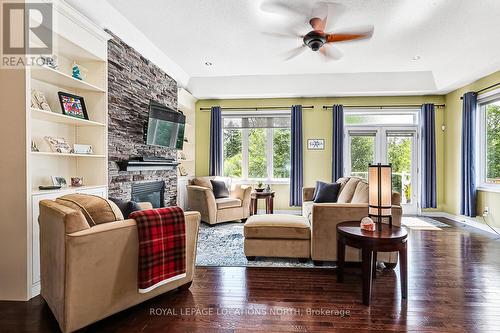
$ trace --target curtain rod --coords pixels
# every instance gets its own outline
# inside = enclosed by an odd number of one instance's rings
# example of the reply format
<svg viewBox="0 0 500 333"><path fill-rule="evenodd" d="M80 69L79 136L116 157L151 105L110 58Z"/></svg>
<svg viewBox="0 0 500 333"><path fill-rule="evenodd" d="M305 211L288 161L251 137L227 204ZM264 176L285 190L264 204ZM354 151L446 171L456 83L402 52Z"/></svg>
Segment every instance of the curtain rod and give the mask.
<svg viewBox="0 0 500 333"><path fill-rule="evenodd" d="M499 82L479 90L474 93L478 94L480 93L488 90L495 87L500 86L500 82ZM461 101L463 98L464 97L460 97Z"/></svg>
<svg viewBox="0 0 500 333"><path fill-rule="evenodd" d="M478 94L484 91L488 90L497 86L500 86L500 82L495 84L494 84L487 87L479 90L475 92Z"/></svg>
<svg viewBox="0 0 500 333"><path fill-rule="evenodd" d="M255 107L221 107L221 110L232 110L236 111L253 110L257 111L260 110L284 110L289 109L292 107L290 106L271 106L257 107L253 106ZM199 111L211 111L211 107L203 107L199 109L201 110ZM302 106L302 109L312 109L315 107L311 105L312 106Z"/></svg>
<svg viewBox="0 0 500 333"><path fill-rule="evenodd" d="M423 105L419 105L415 104L416 105L343 105L344 108L360 108L381 109L402 108L419 108ZM437 108L444 108L446 104L435 104L436 109ZM327 110L333 108L333 106L329 106L325 105L324 107L323 105L323 109Z"/></svg>

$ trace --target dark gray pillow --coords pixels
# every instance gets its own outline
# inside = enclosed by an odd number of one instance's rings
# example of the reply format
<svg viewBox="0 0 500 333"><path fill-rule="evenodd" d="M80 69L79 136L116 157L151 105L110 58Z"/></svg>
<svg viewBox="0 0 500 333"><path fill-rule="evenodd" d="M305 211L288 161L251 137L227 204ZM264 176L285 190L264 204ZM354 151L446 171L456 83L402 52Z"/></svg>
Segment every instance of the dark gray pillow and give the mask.
<svg viewBox="0 0 500 333"><path fill-rule="evenodd" d="M132 201L126 201L119 199L113 198L108 199L110 200L116 204L122 213L125 219L127 219L132 212L139 211L141 210L141 207L136 202Z"/></svg>
<svg viewBox="0 0 500 333"><path fill-rule="evenodd" d="M229 197L229 191L227 187L225 182L223 181L210 180L212 185L214 195L216 199L219 198L225 198Z"/></svg>
<svg viewBox="0 0 500 333"><path fill-rule="evenodd" d="M337 202L337 199L341 184L337 183L328 183L317 181L314 199L314 203L333 203Z"/></svg>

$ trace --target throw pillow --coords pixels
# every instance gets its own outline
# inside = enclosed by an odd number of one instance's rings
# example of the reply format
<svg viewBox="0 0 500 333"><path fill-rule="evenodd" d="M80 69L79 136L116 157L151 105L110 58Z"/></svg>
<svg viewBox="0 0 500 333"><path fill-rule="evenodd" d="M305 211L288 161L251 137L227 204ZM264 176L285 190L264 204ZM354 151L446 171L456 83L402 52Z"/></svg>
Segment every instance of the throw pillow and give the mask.
<svg viewBox="0 0 500 333"><path fill-rule="evenodd" d="M342 188L338 197L338 202L341 203L350 203L354 194L354 193L359 181L361 180L361 178L353 177L352 176Z"/></svg>
<svg viewBox="0 0 500 333"><path fill-rule="evenodd" d="M326 183L317 181L317 188L316 195L314 199L314 203L332 203L337 202L337 198L338 194L341 184L337 183Z"/></svg>
<svg viewBox="0 0 500 333"><path fill-rule="evenodd" d="M138 203L133 201L126 201L119 199L114 198L110 198L110 200L114 202L118 207L122 213L125 218L128 218L131 213L137 211L142 210Z"/></svg>
<svg viewBox="0 0 500 333"><path fill-rule="evenodd" d="M229 197L229 191L227 187L225 182L223 181L210 180L213 190L214 195L216 199L221 198L225 198Z"/></svg>
<svg viewBox="0 0 500 333"><path fill-rule="evenodd" d="M323 182L317 181L315 187L312 198L312 201L314 201L317 195L318 190L320 182L321 183Z"/></svg>

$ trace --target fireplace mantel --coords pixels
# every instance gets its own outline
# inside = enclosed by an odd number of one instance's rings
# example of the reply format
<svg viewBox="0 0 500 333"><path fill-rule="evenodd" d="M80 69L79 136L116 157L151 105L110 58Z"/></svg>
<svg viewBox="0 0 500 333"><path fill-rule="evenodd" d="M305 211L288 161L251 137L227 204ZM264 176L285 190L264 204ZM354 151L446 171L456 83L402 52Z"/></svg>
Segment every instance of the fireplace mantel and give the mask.
<svg viewBox="0 0 500 333"><path fill-rule="evenodd" d="M120 171L144 171L167 170L172 170L176 168L179 163L176 161L166 161L168 160L163 161L159 160L153 161L129 160L121 161L117 162Z"/></svg>

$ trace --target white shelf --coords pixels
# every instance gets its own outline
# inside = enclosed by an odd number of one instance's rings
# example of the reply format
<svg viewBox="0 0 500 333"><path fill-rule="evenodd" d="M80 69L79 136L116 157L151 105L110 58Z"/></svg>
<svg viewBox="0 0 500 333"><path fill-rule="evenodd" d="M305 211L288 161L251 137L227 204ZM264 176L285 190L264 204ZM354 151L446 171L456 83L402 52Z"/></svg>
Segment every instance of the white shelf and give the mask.
<svg viewBox="0 0 500 333"><path fill-rule="evenodd" d="M182 159L178 160L179 163L190 162L194 162L194 160L190 159L185 159L183 160Z"/></svg>
<svg viewBox="0 0 500 333"><path fill-rule="evenodd" d="M32 117L35 119L46 121L71 125L82 126L95 126L102 127L106 126L105 124L89 120L81 119L53 112L37 109L32 108L31 111Z"/></svg>
<svg viewBox="0 0 500 333"><path fill-rule="evenodd" d="M105 93L105 90L92 84L85 81L79 80L72 77L66 74L48 67L42 66L38 66L32 68L32 78L41 81L60 87L72 88L78 90L96 92L100 92Z"/></svg>
<svg viewBox="0 0 500 333"><path fill-rule="evenodd" d="M61 189L47 190L41 190L37 188L33 188L31 192L32 195L46 194L49 193L68 192L66 191L79 190L79 191L86 190L90 190L92 189L105 187L108 185L96 185L94 186L86 186L74 187L70 186L59 188Z"/></svg>
<svg viewBox="0 0 500 333"><path fill-rule="evenodd" d="M30 153L34 156L46 156L63 157L67 157L86 158L103 158L107 157L105 155L87 154L75 154L67 153L47 152L32 152Z"/></svg>

